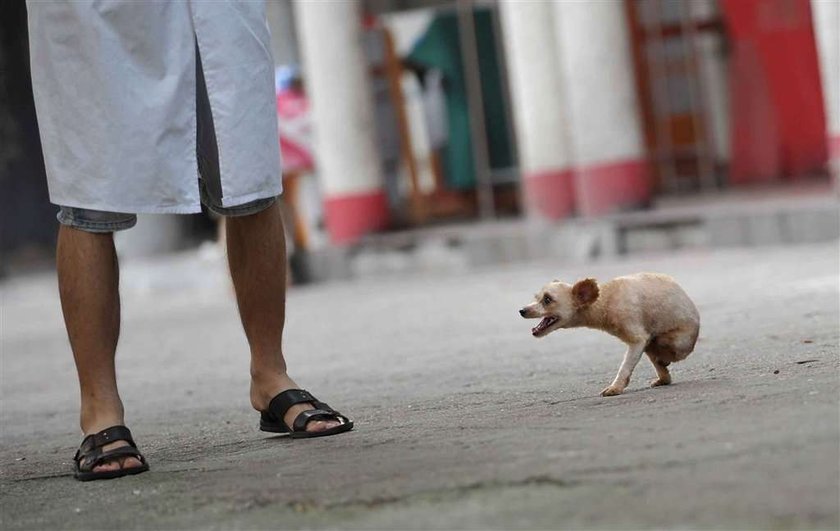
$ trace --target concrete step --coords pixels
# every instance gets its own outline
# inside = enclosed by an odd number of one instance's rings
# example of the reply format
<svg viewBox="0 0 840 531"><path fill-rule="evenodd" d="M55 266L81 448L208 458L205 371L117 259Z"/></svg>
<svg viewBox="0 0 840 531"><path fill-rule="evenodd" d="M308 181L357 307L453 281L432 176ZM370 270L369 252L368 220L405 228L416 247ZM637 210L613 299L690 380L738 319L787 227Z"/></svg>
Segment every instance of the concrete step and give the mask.
<svg viewBox="0 0 840 531"><path fill-rule="evenodd" d="M626 254L660 252L689 248L739 247L823 242L840 239L840 214L837 197L828 191L794 196L747 198L730 197L663 204L651 210L626 213L595 219L574 219L556 223L544 223L522 219L452 225L373 235L354 247L325 249L306 256L306 265L314 281L412 274L456 272L484 266L547 259L579 263Z"/></svg>

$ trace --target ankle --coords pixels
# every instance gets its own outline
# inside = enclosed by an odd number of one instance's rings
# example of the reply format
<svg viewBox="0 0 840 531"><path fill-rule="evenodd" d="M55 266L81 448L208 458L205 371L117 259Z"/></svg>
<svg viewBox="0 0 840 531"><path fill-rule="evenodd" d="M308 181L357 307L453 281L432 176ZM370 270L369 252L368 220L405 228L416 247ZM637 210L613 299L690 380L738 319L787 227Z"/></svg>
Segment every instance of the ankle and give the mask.
<svg viewBox="0 0 840 531"><path fill-rule="evenodd" d="M82 432L86 435L96 433L110 427L121 425L125 425L124 414L110 413L112 414L102 414L97 416L93 416L89 414L82 414L80 420L80 425Z"/></svg>
<svg viewBox="0 0 840 531"><path fill-rule="evenodd" d="M92 406L83 404L80 415L80 426L84 434L88 435L116 425L124 425L124 410L120 401L119 403L104 405L100 404Z"/></svg>
<svg viewBox="0 0 840 531"><path fill-rule="evenodd" d="M251 364L250 371L251 380L252 384L261 385L265 384L269 385L273 385L276 381L289 379L287 372L285 363L281 363Z"/></svg>
<svg viewBox="0 0 840 531"><path fill-rule="evenodd" d="M259 411L265 410L270 402L279 392L296 386L293 380L287 375L285 371L252 371L251 378L250 395L251 403L254 408Z"/></svg>

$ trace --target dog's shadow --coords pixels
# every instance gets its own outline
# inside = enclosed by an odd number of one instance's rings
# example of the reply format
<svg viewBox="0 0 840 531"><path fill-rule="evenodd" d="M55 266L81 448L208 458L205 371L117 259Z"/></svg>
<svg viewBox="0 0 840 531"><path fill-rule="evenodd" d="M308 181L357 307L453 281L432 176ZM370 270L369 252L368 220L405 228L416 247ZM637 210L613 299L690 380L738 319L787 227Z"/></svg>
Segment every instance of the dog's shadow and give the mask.
<svg viewBox="0 0 840 531"><path fill-rule="evenodd" d="M613 404L637 402L641 399L646 399L661 397L673 397L674 393L687 393L689 398L698 398L692 391L698 391L727 385L728 378L715 377L707 379L695 379L683 380L666 385L653 388L648 386L642 386L626 389L622 394L613 396L603 396L599 394L578 396L560 400L544 400L548 404L553 406L569 403L584 403L595 407Z"/></svg>

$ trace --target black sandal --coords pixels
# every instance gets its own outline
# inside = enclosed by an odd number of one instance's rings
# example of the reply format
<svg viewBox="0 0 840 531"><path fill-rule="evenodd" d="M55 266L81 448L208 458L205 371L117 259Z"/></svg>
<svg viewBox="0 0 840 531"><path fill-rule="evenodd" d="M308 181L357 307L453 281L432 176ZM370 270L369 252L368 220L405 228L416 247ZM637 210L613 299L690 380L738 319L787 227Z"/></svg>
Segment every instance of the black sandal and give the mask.
<svg viewBox="0 0 840 531"><path fill-rule="evenodd" d="M87 481L103 479L109 479L138 474L149 470L149 466L137 447L128 428L124 426L114 426L85 437L74 457L75 469L74 478L80 481ZM132 456L140 461L140 466L125 468L121 466L120 469L94 472L94 468L103 464ZM102 451L103 446L118 441L125 441L129 445L109 450Z"/></svg>
<svg viewBox="0 0 840 531"><path fill-rule="evenodd" d="M349 431L353 428L353 422L348 418L332 408L325 403L321 402L307 391L298 389L291 389L280 393L272 399L266 411L261 412L260 425L260 430L275 433L286 433L293 438L308 438L334 435ZM337 420L341 422L339 426L316 432L306 432L306 425L313 420ZM290 407L302 403L310 403L316 408L304 411L297 416L290 427L285 423L284 418Z"/></svg>

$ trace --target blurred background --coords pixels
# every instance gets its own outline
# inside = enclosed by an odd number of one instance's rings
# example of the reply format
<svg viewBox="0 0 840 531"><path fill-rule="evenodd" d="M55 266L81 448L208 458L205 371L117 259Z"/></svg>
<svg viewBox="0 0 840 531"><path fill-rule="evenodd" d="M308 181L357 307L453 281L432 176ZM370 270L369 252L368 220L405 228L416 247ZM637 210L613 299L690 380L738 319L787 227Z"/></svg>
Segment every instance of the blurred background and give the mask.
<svg viewBox="0 0 840 531"><path fill-rule="evenodd" d="M832 178L840 153L840 3L830 0L607 0L598 2L489 0L375 0L332 2L266 0L272 37L292 275L295 283L417 267L416 249L433 247L430 260L472 262L575 253L580 255L719 243L751 243L750 239L836 238ZM4 2L0 19L0 69L4 81L0 101L0 242L3 276L50 266L57 224L48 197L30 84L25 2ZM207 216L142 216L137 228L119 235L119 249L125 258L201 248L214 253L218 222ZM787 219L755 233L714 223L771 204ZM536 227L576 227L558 243L530 245Z"/></svg>

